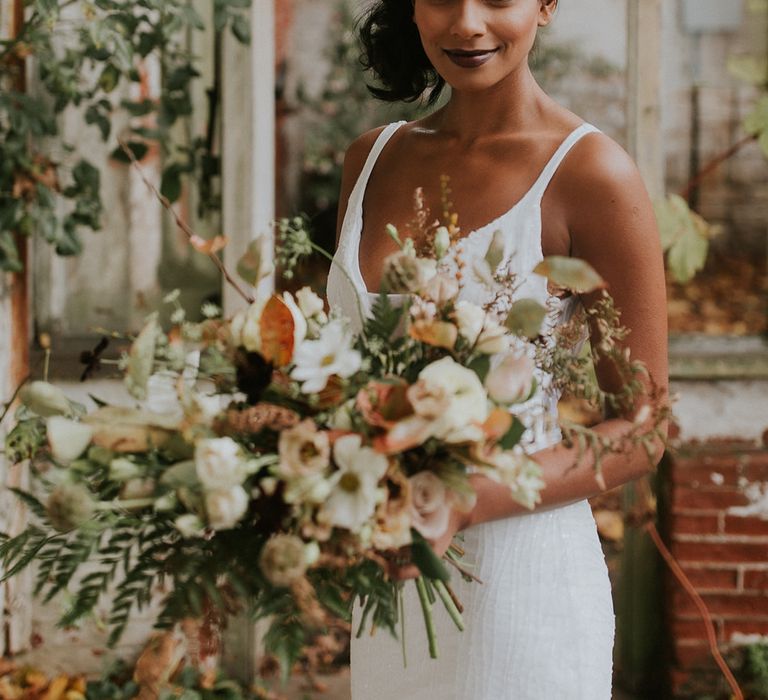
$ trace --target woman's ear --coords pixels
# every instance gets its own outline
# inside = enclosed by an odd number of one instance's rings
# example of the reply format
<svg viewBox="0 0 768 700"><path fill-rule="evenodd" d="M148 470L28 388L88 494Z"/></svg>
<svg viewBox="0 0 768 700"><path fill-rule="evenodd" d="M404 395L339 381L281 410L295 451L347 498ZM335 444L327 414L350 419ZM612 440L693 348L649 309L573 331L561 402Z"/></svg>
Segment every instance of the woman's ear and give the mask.
<svg viewBox="0 0 768 700"><path fill-rule="evenodd" d="M552 20L556 12L558 5L558 0L541 0L538 24L538 26L547 26Z"/></svg>

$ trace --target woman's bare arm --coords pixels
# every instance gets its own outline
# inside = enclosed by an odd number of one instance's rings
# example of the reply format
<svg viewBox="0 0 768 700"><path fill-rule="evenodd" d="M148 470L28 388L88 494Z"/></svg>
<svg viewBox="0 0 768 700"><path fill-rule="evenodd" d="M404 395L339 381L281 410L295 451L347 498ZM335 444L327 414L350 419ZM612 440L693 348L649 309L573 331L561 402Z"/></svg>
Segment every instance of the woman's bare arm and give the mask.
<svg viewBox="0 0 768 700"><path fill-rule="evenodd" d="M625 342L632 359L644 363L656 387L667 400L667 315L663 261L658 232L652 206L636 166L621 148L604 136L593 136L578 144L558 175L558 198L565 203L563 209L572 245L572 255L590 263L607 282L609 291L621 313L621 324L631 331ZM545 484L539 509L553 507L588 498L604 490L595 475L594 459L588 453L578 462L578 450L561 443L532 455L542 468ZM510 497L506 488L479 474L470 477L477 493L477 505L460 527L462 527L529 512ZM610 489L642 476L654 467L663 452L662 440L654 440L655 462L650 462L644 448L638 445L620 453L607 455L601 463L604 486ZM640 399L628 415L610 417L592 428L598 433L619 443L638 427L633 422L635 412L647 399ZM599 385L607 391L618 392L622 381L607 360L596 368ZM596 294L582 299L588 307L596 301Z"/></svg>

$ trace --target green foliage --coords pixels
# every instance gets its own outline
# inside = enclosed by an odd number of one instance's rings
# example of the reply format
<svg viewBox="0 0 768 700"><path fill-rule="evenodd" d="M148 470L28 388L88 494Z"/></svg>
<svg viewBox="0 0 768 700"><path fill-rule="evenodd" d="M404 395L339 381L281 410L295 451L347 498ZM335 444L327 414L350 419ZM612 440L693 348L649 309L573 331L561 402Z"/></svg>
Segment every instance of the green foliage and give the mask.
<svg viewBox="0 0 768 700"><path fill-rule="evenodd" d="M661 238L662 247L666 254L668 267L675 280L681 283L689 281L704 265L709 247L709 242L718 232L717 228L709 224L699 215L690 209L686 201L678 195L672 193L664 200L655 204L655 210Z"/></svg>
<svg viewBox="0 0 768 700"><path fill-rule="evenodd" d="M161 190L172 201L180 197L183 177L192 176L201 182L201 208L218 208L219 196L212 188L212 180L219 170L219 162L207 138L196 137L189 146L178 142L176 125L192 113L192 85L201 74L196 66L198 59L185 47L189 33L204 30L207 21L185 0L100 0L74 3L69 0L30 0L22 29L15 39L0 41L0 271L19 271L22 266L13 235L37 235L52 245L60 256L77 255L82 249L81 232L99 230L102 211L99 170L92 162L79 156L72 145L60 142L59 117L67 108L78 107L86 124L95 128L103 141L115 140L111 126L122 114L131 118L126 138L136 158L143 158L152 143L158 145L164 160ZM229 28L239 41L249 41L246 12L251 0L211 0L210 10L217 32ZM142 65L149 56L158 58L161 70L160 99L119 99L128 83L140 87L146 79ZM30 57L36 94L25 93L22 75ZM116 145L112 157L125 162L125 156Z"/></svg>

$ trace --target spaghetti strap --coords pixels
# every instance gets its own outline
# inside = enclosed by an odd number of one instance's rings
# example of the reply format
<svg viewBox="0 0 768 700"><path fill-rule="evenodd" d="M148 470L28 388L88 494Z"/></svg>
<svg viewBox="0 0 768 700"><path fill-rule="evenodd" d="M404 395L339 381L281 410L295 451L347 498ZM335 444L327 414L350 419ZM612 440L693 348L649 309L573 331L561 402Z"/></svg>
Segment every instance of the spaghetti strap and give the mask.
<svg viewBox="0 0 768 700"><path fill-rule="evenodd" d="M590 133L601 133L598 128L588 123L583 123L569 134L548 162L542 171L539 177L531 188L529 194L535 198L535 201L540 202L552 179L565 158L571 150L581 138Z"/></svg>

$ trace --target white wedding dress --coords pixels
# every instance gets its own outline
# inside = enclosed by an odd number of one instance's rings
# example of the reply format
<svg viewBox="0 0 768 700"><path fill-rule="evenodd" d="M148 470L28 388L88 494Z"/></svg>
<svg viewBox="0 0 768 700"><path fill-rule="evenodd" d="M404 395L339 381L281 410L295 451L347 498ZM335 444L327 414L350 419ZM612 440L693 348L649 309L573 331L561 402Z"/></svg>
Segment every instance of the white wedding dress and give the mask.
<svg viewBox="0 0 768 700"><path fill-rule="evenodd" d="M352 700L610 700L614 617L607 569L589 504L584 500L564 506L471 527L464 532L465 563L484 583L465 583L455 571L450 581L464 607L465 631L459 633L439 602L434 607L439 659L430 660L419 601L412 581L406 584L405 611L406 668L400 642L383 629L351 641ZM542 257L540 203L551 178L570 149L584 135L597 129L584 123L564 141L527 194L502 216L471 233L459 243L468 270L474 257L483 259L495 230L504 232L505 256L518 276L519 298L534 298L552 308L551 323L561 322L573 313L576 297L560 301L548 294L545 278L530 273ZM350 197L328 283L328 302L358 324L360 318L355 296L360 294L364 314L375 296L367 291L359 267L359 244L362 225L362 205L366 184L379 154L402 121L385 127L374 145ZM545 390L525 405L526 440L533 451L552 445L561 439L557 423L557 396L546 390L546 377L541 377ZM484 286L467 278L461 296L473 302L485 302L488 292ZM338 267L343 266L354 282L354 287ZM353 634L361 613L356 605Z"/></svg>

